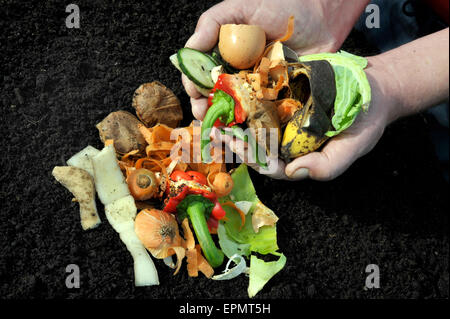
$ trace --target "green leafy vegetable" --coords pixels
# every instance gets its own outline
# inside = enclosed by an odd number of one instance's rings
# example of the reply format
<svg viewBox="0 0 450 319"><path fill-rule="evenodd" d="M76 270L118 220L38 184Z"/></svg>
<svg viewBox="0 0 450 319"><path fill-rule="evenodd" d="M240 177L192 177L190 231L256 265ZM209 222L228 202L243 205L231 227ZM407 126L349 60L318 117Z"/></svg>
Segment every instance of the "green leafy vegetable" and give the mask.
<svg viewBox="0 0 450 319"><path fill-rule="evenodd" d="M273 276L277 273L284 267L286 262L286 258L283 254L277 253L272 253L280 258L276 261L266 262L260 259L253 255L251 256L249 272L249 278L248 294L250 298L256 295Z"/></svg>
<svg viewBox="0 0 450 319"><path fill-rule="evenodd" d="M254 187L249 174L247 165L241 164L238 168L237 167L231 175L234 183L234 186L230 194L231 200L235 201L242 201L255 202L257 199L256 191Z"/></svg>
<svg viewBox="0 0 450 319"><path fill-rule="evenodd" d="M240 244L229 238L226 231L225 226L221 223L220 222L217 231L219 240L219 244L224 254L229 258L230 258L234 255L247 256L250 254L250 244Z"/></svg>
<svg viewBox="0 0 450 319"><path fill-rule="evenodd" d="M257 195L249 174L248 169L246 164L241 164L231 175L234 183L234 187L229 195L220 199L220 201L229 201L245 203L245 206L251 206L246 216L244 225L242 225L242 220L240 215L233 207L227 206L222 206L226 213L226 221L221 219L218 229L219 244L225 255L236 263L238 263L236 256L250 256L250 268L249 266L250 280L248 291L249 297L254 297L273 276L283 268L286 262L286 257L282 254L278 252L276 226L263 226L259 228L258 233L254 231L252 223L252 215L256 210L255 208L262 205ZM265 262L252 255L252 252L263 254L272 254L280 257L277 261L271 262Z"/></svg>
<svg viewBox="0 0 450 319"><path fill-rule="evenodd" d="M335 130L326 132L326 135L330 137L337 135L344 130L351 126L361 110L367 111L371 100L371 89L364 70L367 65L367 59L342 51L336 53L322 53L303 56L298 59L302 62L317 60L327 60L332 66L335 72L336 90L336 96L334 108L334 114L332 118L332 123Z"/></svg>
<svg viewBox="0 0 450 319"><path fill-rule="evenodd" d="M264 226L259 229L258 233L255 233L253 229L251 218L247 218L243 227L241 229L241 220L240 215L231 207L225 206L223 207L226 212L226 217L228 220L223 222L227 234L229 238L240 244L246 244L250 245L250 251L257 252L261 254L266 254L274 252L278 250L277 239L276 226Z"/></svg>

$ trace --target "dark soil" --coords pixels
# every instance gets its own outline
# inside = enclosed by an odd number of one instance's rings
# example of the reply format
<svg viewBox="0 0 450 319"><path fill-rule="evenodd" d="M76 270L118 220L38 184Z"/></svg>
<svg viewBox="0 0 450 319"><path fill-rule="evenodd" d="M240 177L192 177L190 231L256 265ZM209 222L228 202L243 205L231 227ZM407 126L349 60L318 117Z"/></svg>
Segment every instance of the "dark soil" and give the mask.
<svg viewBox="0 0 450 319"><path fill-rule="evenodd" d="M65 3L57 1L0 1L1 59L1 148L0 203L0 298L247 298L248 279L243 276L231 281L211 282L203 277L189 278L185 270L176 276L160 261L156 261L161 283L158 287L134 288L132 260L118 236L106 221L102 207L98 205L103 223L94 231L82 231L79 221L78 206L69 193L50 176L52 168L89 144L102 148L95 125L113 110L131 110L132 93L142 83L157 80L171 88L182 101L186 125L191 119L189 100L183 90L179 74L169 62L169 56L182 46L194 30L198 16L215 1L144 1L130 4L125 1L80 1L81 29L66 29ZM422 114L398 121L386 130L384 137L371 153L358 161L341 178L325 183L306 181L294 183L271 180L252 172L259 197L281 217L278 224L279 247L287 257L287 265L255 298L449 298L448 184L442 178L429 134L429 123ZM365 269L368 264L380 265L381 289L365 290ZM375 54L360 35L353 33L345 45L345 49L358 54ZM67 289L65 285L67 264L77 264L81 271L81 289Z"/></svg>

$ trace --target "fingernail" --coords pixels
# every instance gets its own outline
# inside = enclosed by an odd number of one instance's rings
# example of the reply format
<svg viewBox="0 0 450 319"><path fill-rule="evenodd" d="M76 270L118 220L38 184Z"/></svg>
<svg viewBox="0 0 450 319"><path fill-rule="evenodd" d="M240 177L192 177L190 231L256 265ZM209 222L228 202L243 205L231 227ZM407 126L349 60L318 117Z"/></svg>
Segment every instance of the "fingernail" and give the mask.
<svg viewBox="0 0 450 319"><path fill-rule="evenodd" d="M288 176L292 179L299 180L305 179L309 177L309 169L307 168L301 168L297 170L290 176Z"/></svg>
<svg viewBox="0 0 450 319"><path fill-rule="evenodd" d="M196 41L197 43L198 34L199 33L195 32L194 33L188 40L185 45L185 47L187 47L192 48L190 47L195 46Z"/></svg>

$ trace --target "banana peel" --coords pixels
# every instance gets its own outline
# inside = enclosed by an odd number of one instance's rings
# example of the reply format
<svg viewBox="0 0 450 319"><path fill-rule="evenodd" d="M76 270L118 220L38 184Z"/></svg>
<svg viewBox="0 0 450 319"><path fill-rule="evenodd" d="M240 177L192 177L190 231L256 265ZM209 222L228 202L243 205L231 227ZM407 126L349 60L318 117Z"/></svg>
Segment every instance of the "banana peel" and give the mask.
<svg viewBox="0 0 450 319"><path fill-rule="evenodd" d="M336 93L335 75L331 64L324 60L306 62L289 64L291 68L289 84L289 96L299 101L302 106L293 116L286 126L281 143L281 157L287 161L314 151L320 147L328 138L325 133L333 127L331 121Z"/></svg>

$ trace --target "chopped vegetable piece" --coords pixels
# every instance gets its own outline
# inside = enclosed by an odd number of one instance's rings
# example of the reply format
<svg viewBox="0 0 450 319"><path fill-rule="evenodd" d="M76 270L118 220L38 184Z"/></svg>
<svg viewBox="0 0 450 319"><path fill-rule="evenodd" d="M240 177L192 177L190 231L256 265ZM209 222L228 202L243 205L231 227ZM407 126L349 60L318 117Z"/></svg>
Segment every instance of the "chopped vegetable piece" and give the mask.
<svg viewBox="0 0 450 319"><path fill-rule="evenodd" d="M119 233L120 238L125 245L132 256L134 264L135 286L144 286L159 285L158 275L154 263L146 251L142 243L135 233L135 218L137 209L132 196L128 195L113 202L105 205L105 214L109 222L115 231Z"/></svg>
<svg viewBox="0 0 450 319"><path fill-rule="evenodd" d="M113 146L110 145L103 148L101 152L100 152L92 158L92 162L94 170L95 186L99 197L102 203L106 205L130 194L126 181L118 165L115 151Z"/></svg>
<svg viewBox="0 0 450 319"><path fill-rule="evenodd" d="M209 232L206 221L205 214L207 211L211 211L214 205L211 201L199 195L188 195L185 199L178 204L177 209L178 217L182 220L188 215L193 227L199 243L206 258L212 267L217 267L221 265L224 257L223 252L216 247Z"/></svg>
<svg viewBox="0 0 450 319"><path fill-rule="evenodd" d="M265 205L259 200L255 203L254 209L252 215L252 223L253 229L257 234L261 226L274 226L275 224L278 220L279 219L272 210Z"/></svg>
<svg viewBox="0 0 450 319"><path fill-rule="evenodd" d="M277 253L272 253L272 254L280 257L277 261L266 262L252 255L250 260L249 275L250 279L248 289L248 294L250 298L254 297L264 286L268 281L284 267L286 262L286 258L283 254Z"/></svg>
<svg viewBox="0 0 450 319"><path fill-rule="evenodd" d="M259 229L258 233L254 232L252 224L251 218L247 218L243 227L241 228L242 221L238 212L229 206L225 206L223 207L226 212L227 221L223 221L227 234L230 238L238 243L245 244L249 244L251 251L257 252L261 254L267 254L278 250L276 226L264 226Z"/></svg>
<svg viewBox="0 0 450 319"><path fill-rule="evenodd" d="M201 130L201 151L203 162L211 162L210 147L208 147L210 140L210 131L213 126L215 122L218 118L227 125L234 120L234 105L235 103L233 98L222 90L216 90L214 94L213 103L211 107L208 110L203 120Z"/></svg>
<svg viewBox="0 0 450 319"><path fill-rule="evenodd" d="M149 210L143 210L136 216L135 227L136 234L143 244L151 253L154 257L159 259L166 258L174 253L170 249L176 246L182 246L182 241L179 234L178 225L173 215L156 209L151 209Z"/></svg>
<svg viewBox="0 0 450 319"><path fill-rule="evenodd" d="M230 174L229 174L225 172L214 172L216 173L209 174L208 177L208 184L217 195L219 198L222 197L226 196L230 193L232 189L234 184Z"/></svg>
<svg viewBox="0 0 450 319"><path fill-rule="evenodd" d="M196 245L197 255L197 260L198 270L202 272L207 278L211 278L214 273L214 271L213 269L206 259L202 256L201 252L201 248L200 245Z"/></svg>
<svg viewBox="0 0 450 319"><path fill-rule="evenodd" d="M229 258L229 260L226 265L226 267L222 274L214 276L210 279L217 280L229 280L234 278L247 271L247 267L245 259L241 256L237 254L235 254ZM236 266L230 269L229 268L231 262L235 262Z"/></svg>
<svg viewBox="0 0 450 319"><path fill-rule="evenodd" d="M216 65L215 60L208 55L200 51L189 48L181 48L177 54L178 64L183 73L192 81L197 85L203 88L208 89L213 88L214 84L211 77L211 71Z"/></svg>
<svg viewBox="0 0 450 319"><path fill-rule="evenodd" d="M195 240L192 232L189 226L189 222L188 218L185 218L182 222L182 228L184 233L185 241L186 241L185 245L188 250L190 249L194 249L195 247Z"/></svg>
<svg viewBox="0 0 450 319"><path fill-rule="evenodd" d="M68 165L80 168L85 170L93 177L94 177L94 173L92 165L91 158L96 155L100 152L99 150L89 145L82 150L71 157L67 162Z"/></svg>
<svg viewBox="0 0 450 319"><path fill-rule="evenodd" d="M250 244L242 244L238 243L230 238L227 234L225 227L223 223L219 223L217 230L219 240L219 244L224 254L229 258L235 254L243 256L247 256L251 254L250 248Z"/></svg>
<svg viewBox="0 0 450 319"><path fill-rule="evenodd" d="M188 218L185 218L182 223L183 232L184 232L187 262L187 266L188 274L191 277L197 277L198 275L197 255L197 251L195 248L195 240L192 232L189 226L189 223Z"/></svg>
<svg viewBox="0 0 450 319"><path fill-rule="evenodd" d="M95 201L95 188L92 176L85 170L80 168L69 166L58 166L53 169L52 174L56 180L71 192L80 206L80 213L81 225L84 230L95 228L100 224L100 220Z"/></svg>
<svg viewBox="0 0 450 319"><path fill-rule="evenodd" d="M334 71L336 86L336 95L334 105L334 114L332 118L332 122L334 130L327 131L325 135L329 137L335 136L353 124L354 121L361 110L367 111L369 107L371 99L371 88L364 70L367 65L367 59L343 51L336 53L323 53L307 55L300 57L300 62L320 60L327 60L332 66Z"/></svg>
<svg viewBox="0 0 450 319"><path fill-rule="evenodd" d="M207 185L207 179L205 175L199 172L193 171L187 171L186 173L190 176L191 180L192 180L203 185Z"/></svg>

